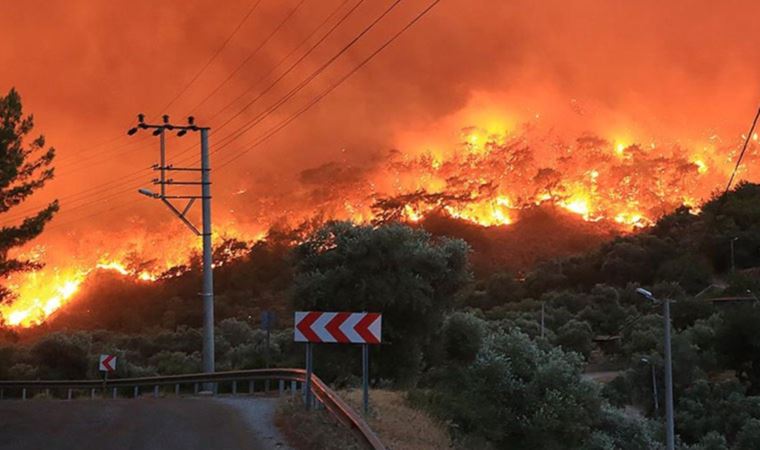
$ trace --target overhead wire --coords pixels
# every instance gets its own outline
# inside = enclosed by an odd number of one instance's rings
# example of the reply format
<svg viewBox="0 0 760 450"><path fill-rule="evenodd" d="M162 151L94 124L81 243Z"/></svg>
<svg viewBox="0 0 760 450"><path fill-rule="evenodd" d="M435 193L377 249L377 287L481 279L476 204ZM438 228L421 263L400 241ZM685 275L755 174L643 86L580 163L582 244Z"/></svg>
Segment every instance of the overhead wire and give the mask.
<svg viewBox="0 0 760 450"><path fill-rule="evenodd" d="M190 110L193 111L197 110L203 105L212 97L228 82L249 62L256 56L259 52L279 31L295 14L299 10L306 0L300 0L279 23L265 39L240 63L233 69L231 73L198 103Z"/></svg>
<svg viewBox="0 0 760 450"><path fill-rule="evenodd" d="M257 8L262 0L254 0L247 12L241 19L233 30L207 61L191 79L170 101L161 111L165 111L179 99L205 71L221 53ZM57 170L56 176L66 175L80 171L86 168L107 162L102 152L82 158L80 153L64 159L67 162L74 159L75 164L68 166L63 166L65 170ZM88 194L94 190L107 190L124 185L123 180L114 180L68 195L59 198L59 200L71 200ZM14 210L12 215L4 215L1 225L13 222L34 211L39 211L45 207L30 206L30 207ZM132 140L109 150L109 152L143 143L151 137L145 136L136 141ZM104 145L127 138L123 134L95 145L92 149L98 148ZM145 173L150 168L143 168L126 175L129 176ZM123 155L128 152L120 152L113 156Z"/></svg>
<svg viewBox="0 0 760 450"><path fill-rule="evenodd" d="M283 57L266 73L253 82L249 88L242 92L240 94L210 116L207 120L212 121L220 115L224 111L235 104L239 100L249 93L254 90L256 86L279 68L283 64L300 48L307 42L327 23L351 0L342 0L334 10L318 25L305 37L295 46L291 50L290 52ZM365 0L360 0L356 5L360 4Z"/></svg>
<svg viewBox="0 0 760 450"><path fill-rule="evenodd" d="M367 64L378 54L416 23L434 7L441 0L436 0L423 10L406 25L385 42L355 67L322 92L315 98L310 101L293 114L270 129L261 136L249 147L241 152L233 154L232 157L219 164L216 170L221 170L246 153L262 143L294 121L302 114L318 103L347 80L351 76ZM111 211L116 207L112 207L107 210L98 212L75 220L80 220ZM118 192L102 199L110 198L122 192ZM118 206L119 208L128 206L129 204Z"/></svg>
<svg viewBox="0 0 760 450"><path fill-rule="evenodd" d="M341 85L369 62L421 19L441 1L435 0L427 7L420 12L409 22L351 70L296 112L272 128L259 138L250 146L244 150L237 153L231 158L222 163L217 165L217 170L221 170L259 145L284 128L323 99Z"/></svg>
<svg viewBox="0 0 760 450"><path fill-rule="evenodd" d="M760 110L759 108L755 116L748 134L747 134L741 151L737 159L736 164L734 168L727 184L726 188L724 192L724 197L729 191L740 166L742 160L747 149L749 142L753 135L754 130L760 117Z"/></svg>
<svg viewBox="0 0 760 450"><path fill-rule="evenodd" d="M170 108L176 101L180 99L218 57L257 9L262 0L255 0L250 3L251 5L232 31L198 71L194 75L175 95L160 111L164 112ZM98 153L82 158L82 150L64 157L58 158L56 162L59 168L69 169L67 164L70 160L74 162L71 167L77 166L77 168L87 165L92 165L91 161L95 159L100 159L93 164L97 164L101 161L108 161L102 157L102 152ZM120 135L88 148L93 150L123 139L128 139L125 135ZM109 152L119 149L135 145L135 140L131 141L107 150ZM70 173L68 170L59 171L58 176ZM121 151L117 156L126 153Z"/></svg>
<svg viewBox="0 0 760 450"><path fill-rule="evenodd" d="M138 181L149 168L141 168L117 179L84 190L61 198L58 200L71 200L61 212L65 213L69 211L81 209L83 207L99 203L103 200L111 198L126 192L131 191L136 187L132 186L103 196L104 192L132 184L133 182ZM250 61L263 46L275 35L303 4L306 0L301 0L283 19L279 24L248 56L233 72L237 72L246 62ZM12 215L6 215L0 223L0 226L9 224L24 217L33 211L39 211L45 207L32 207L16 211ZM243 19L209 61L213 61L234 35L244 21ZM328 21L347 1L346 0L337 7L320 26ZM99 195L95 198L86 197L89 193L97 190ZM256 2L245 18L249 17L259 2ZM172 101L176 101L187 89L183 89ZM225 80L215 88L214 92L218 90L226 81ZM198 73L202 72L208 65L207 63ZM120 147L132 146L133 142ZM311 34L313 35L319 28L318 26ZM75 207L68 208L73 202ZM147 136L140 141L151 138ZM191 149L196 146L190 146L187 150Z"/></svg>
<svg viewBox="0 0 760 450"><path fill-rule="evenodd" d="M251 6L232 31L206 62L195 74L176 94L160 111L160 113L166 112L181 96L185 94L190 87L194 84L223 51L242 27L252 15L259 5L262 0L254 0L251 4Z"/></svg>

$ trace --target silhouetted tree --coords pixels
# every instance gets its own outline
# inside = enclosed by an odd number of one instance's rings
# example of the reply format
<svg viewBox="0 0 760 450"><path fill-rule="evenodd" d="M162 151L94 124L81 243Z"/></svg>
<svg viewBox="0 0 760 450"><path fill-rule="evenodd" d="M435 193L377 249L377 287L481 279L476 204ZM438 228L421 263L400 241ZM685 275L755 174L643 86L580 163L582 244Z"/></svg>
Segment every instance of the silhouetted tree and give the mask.
<svg viewBox="0 0 760 450"><path fill-rule="evenodd" d="M55 154L54 148L45 149L45 138L41 136L28 140L28 136L33 130L33 119L31 115L24 116L20 97L15 89L11 89L7 95L0 98L0 214L7 214L11 209L24 201L53 177L54 170L52 164ZM40 262L9 257L9 250L23 245L39 235L58 209L57 199L33 215L23 218L18 225L6 225L0 228L0 277L6 277L13 273L30 270L40 267ZM7 288L0 286L0 302L8 300L12 295ZM22 214L12 217L7 215L2 218L8 223L22 218Z"/></svg>

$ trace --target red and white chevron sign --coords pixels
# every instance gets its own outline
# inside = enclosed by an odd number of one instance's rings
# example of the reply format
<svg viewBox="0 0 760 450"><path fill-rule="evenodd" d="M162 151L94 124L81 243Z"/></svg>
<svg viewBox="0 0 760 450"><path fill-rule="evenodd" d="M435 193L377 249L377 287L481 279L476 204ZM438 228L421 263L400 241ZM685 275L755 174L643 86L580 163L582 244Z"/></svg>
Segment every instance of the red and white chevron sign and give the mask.
<svg viewBox="0 0 760 450"><path fill-rule="evenodd" d="M295 312L295 342L332 343L377 344L381 343L381 333L382 315L378 313L320 312Z"/></svg>
<svg viewBox="0 0 760 450"><path fill-rule="evenodd" d="M116 355L109 355L101 354L99 360L99 370L105 372L111 372L115 371L116 367Z"/></svg>

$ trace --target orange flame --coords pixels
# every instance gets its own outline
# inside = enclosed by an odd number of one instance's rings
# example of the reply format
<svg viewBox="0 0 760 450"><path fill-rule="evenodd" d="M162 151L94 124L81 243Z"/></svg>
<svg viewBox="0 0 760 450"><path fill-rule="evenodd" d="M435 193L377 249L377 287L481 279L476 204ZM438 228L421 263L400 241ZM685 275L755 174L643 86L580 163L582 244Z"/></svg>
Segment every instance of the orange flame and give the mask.
<svg viewBox="0 0 760 450"><path fill-rule="evenodd" d="M699 213L699 205L724 178L732 164L732 143L718 150L712 137L693 141L694 152L680 145L635 138L632 133L617 133L606 139L586 135L567 143L553 135L543 135L534 125L541 115L537 114L520 131L508 120L486 114L470 114L484 126L471 126L456 134L447 134L450 145L442 137L413 135L403 146L413 151L393 154L385 165L371 171L358 183L349 185L319 206L300 198L287 207L288 220L294 225L319 213L326 219L349 219L362 223L372 222L379 218L377 207L382 199L403 198L394 217L410 222L418 222L435 213L485 226L508 226L519 219L519 211L527 206L549 203L589 221L605 221L623 231L649 226L662 215L681 205L687 205L694 214ZM200 249L200 241L183 233L173 234L164 244L157 244L155 236L143 231L127 242L110 237L112 248L75 263L51 264L49 269L22 275L10 280L9 286L18 296L11 305L0 305L0 317L12 326L29 326L40 323L73 298L87 278L95 271L111 271L140 282L157 281L166 270L187 261L188 254ZM249 241L263 237L260 229L254 232L228 225L217 228L221 234ZM141 256L160 255L154 262L136 264L129 259L133 252ZM282 218L264 215L259 228L265 229ZM755 135L748 159L756 157ZM233 193L241 196L243 189Z"/></svg>

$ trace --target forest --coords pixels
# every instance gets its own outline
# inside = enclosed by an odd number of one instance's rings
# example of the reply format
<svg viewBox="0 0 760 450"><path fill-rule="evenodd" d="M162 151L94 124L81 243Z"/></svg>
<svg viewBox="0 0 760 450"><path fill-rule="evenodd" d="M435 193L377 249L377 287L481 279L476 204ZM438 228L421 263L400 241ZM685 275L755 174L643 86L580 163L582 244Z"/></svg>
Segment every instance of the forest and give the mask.
<svg viewBox="0 0 760 450"><path fill-rule="evenodd" d="M673 299L673 354L677 442L684 449L760 449L760 395L760 341L755 330L760 317L756 292L760 292L760 185L744 183L704 204L699 215L681 207L644 230L608 239L597 238L587 251L559 248L554 258L538 258L524 271L503 263L510 255L483 259L488 236L482 232L472 245L467 239L467 226L437 220L432 234L423 223L412 226L395 222L373 225L332 222L288 230L272 230L265 240L250 244L229 239L216 247L216 370L257 368L266 366L301 367L304 349L292 340L292 312L296 310L378 311L383 313L383 345L372 348L371 384L406 391L409 402L447 423L453 439L465 448L626 449L658 448L663 440L662 320L659 308L635 293L636 287L650 288L658 298ZM149 285L107 272L88 282L79 296L42 325L27 329L4 328L0 353L0 379L97 378L96 355L111 352L119 355L118 377L200 372L199 258L193 258L190 265ZM358 347L325 345L315 349L316 374L338 387L356 385L361 371ZM266 336L259 319L264 310L275 311L277 321L267 362ZM656 409L652 394L652 367L659 396ZM610 374L604 382L594 381L595 373Z"/></svg>

